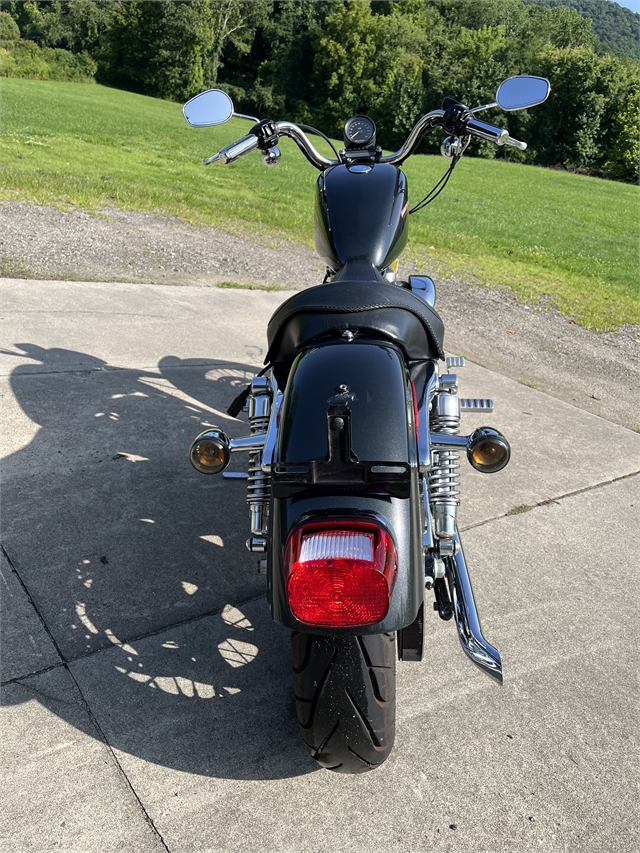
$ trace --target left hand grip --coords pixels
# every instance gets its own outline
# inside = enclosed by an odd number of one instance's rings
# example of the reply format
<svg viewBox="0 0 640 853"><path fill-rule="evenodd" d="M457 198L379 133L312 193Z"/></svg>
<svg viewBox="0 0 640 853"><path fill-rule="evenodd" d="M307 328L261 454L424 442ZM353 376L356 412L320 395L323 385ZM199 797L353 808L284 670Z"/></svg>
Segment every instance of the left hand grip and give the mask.
<svg viewBox="0 0 640 853"><path fill-rule="evenodd" d="M253 133L248 135L222 150L219 154L220 162L226 165L234 161L258 147L258 138Z"/></svg>

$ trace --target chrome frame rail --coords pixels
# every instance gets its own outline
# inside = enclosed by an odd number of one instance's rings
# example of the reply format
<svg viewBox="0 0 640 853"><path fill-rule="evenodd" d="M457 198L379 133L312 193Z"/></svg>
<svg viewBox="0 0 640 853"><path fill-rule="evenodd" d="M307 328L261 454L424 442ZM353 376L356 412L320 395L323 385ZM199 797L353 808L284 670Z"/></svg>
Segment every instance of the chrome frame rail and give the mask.
<svg viewBox="0 0 640 853"><path fill-rule="evenodd" d="M503 683L503 673L501 657L497 649L487 642L482 633L466 563L458 531L454 537L457 549L455 555L445 559L446 571L453 603L454 614L460 642L464 651L474 664L501 684Z"/></svg>

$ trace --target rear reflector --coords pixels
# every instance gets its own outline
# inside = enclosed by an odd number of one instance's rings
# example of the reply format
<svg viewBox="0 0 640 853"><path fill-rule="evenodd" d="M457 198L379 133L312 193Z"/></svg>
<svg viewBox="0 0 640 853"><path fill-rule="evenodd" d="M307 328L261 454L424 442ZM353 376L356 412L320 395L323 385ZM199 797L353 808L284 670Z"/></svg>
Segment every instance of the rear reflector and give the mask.
<svg viewBox="0 0 640 853"><path fill-rule="evenodd" d="M369 625L381 621L386 616L397 572L397 557L394 544L389 534L374 521L345 519L323 519L303 523L291 532L286 543L284 565L287 582L287 595L292 613L299 622L316 627L351 627Z"/></svg>

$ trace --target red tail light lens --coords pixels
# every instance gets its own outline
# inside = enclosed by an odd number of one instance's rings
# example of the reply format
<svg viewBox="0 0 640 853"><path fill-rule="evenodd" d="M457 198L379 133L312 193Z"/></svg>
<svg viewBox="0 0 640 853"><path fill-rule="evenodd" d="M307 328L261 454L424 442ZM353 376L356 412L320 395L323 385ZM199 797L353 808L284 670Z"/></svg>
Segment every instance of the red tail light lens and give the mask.
<svg viewBox="0 0 640 853"><path fill-rule="evenodd" d="M348 627L369 625L380 621L386 616L397 573L397 555L393 541L388 533L372 520L326 519L305 522L290 533L286 544L284 564L289 605L295 618L302 623L316 627Z"/></svg>

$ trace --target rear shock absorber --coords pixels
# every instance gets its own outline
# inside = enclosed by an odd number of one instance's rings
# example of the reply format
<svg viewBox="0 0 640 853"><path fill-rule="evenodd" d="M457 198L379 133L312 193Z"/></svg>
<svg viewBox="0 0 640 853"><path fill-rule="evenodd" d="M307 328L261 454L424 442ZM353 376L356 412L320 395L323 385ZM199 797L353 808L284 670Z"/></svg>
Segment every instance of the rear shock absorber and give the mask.
<svg viewBox="0 0 640 853"><path fill-rule="evenodd" d="M261 466L262 456L262 450L252 450L249 455L249 462L247 488L247 502L249 506L251 515L251 536L266 540L270 487L270 476L264 473ZM271 389L267 378L259 376L252 380L250 393L248 402L249 408L248 414L251 433L264 432L268 429L271 409ZM250 550L263 550L253 538L254 546Z"/></svg>
<svg viewBox="0 0 640 853"><path fill-rule="evenodd" d="M460 503L459 476L459 454L452 450L438 450L433 453L432 465L429 475L429 490L435 529L435 536L439 539L452 539L456 532L457 508ZM447 434L458 434L460 429L460 405L457 393L457 377L453 374L447 374L440 377L439 384L439 392L435 395L431 409L430 426L432 431Z"/></svg>

